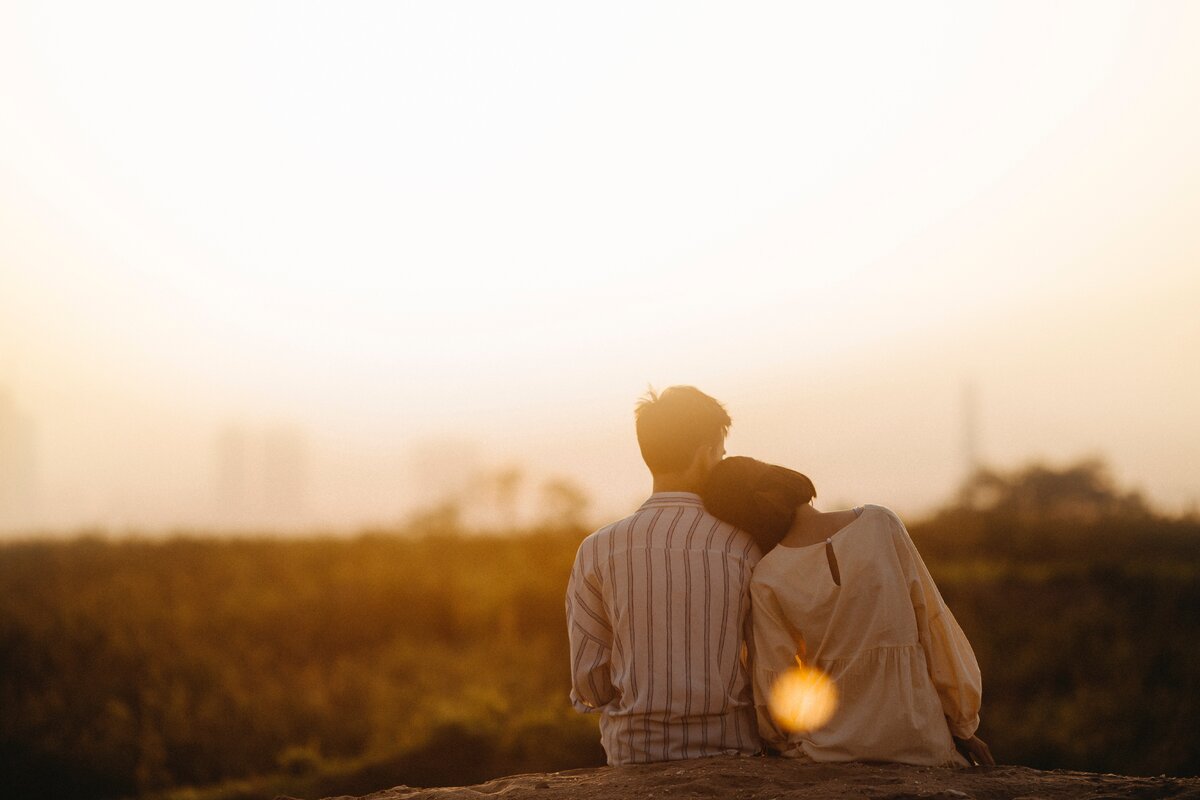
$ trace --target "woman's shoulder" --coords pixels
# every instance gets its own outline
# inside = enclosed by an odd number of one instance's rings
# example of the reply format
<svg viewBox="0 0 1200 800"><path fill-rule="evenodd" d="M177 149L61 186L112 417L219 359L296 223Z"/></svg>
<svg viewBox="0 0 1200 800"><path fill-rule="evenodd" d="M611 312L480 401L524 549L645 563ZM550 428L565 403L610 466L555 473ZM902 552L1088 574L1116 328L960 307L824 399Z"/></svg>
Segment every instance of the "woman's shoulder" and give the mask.
<svg viewBox="0 0 1200 800"><path fill-rule="evenodd" d="M874 504L862 505L863 511L859 519L864 523L863 527L873 531L880 542L895 542L908 537L907 529L898 514L888 507Z"/></svg>
<svg viewBox="0 0 1200 800"><path fill-rule="evenodd" d="M899 516L891 509L885 506L876 504L865 504L861 507L863 510L861 516L866 517L869 515L877 521L899 526L903 527L903 523Z"/></svg>
<svg viewBox="0 0 1200 800"><path fill-rule="evenodd" d="M874 539L874 546L880 549L892 550L903 559L916 552L916 547L904 523L896 513L885 506L872 505L865 507L863 517L870 515L869 519L873 524L869 526L874 535L868 538Z"/></svg>
<svg viewBox="0 0 1200 800"><path fill-rule="evenodd" d="M776 546L763 555L753 568L750 583L752 590L756 587L764 588L789 583L795 579L798 573L803 574L816 563L814 555L817 551L824 552L821 548L809 547L796 548L781 546Z"/></svg>

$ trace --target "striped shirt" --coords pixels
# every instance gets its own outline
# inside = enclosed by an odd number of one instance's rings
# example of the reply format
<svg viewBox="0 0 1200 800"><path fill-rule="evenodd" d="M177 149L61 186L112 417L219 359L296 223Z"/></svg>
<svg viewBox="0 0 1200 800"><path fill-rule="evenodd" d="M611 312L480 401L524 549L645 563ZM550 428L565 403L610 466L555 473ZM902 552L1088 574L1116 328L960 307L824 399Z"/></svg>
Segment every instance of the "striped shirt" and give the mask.
<svg viewBox="0 0 1200 800"><path fill-rule="evenodd" d="M637 512L588 536L578 549L566 596L572 675L571 702L579 712L600 711L601 740L610 765L695 758L732 752L755 753L760 750L746 648L749 641L751 571L761 554L749 535L707 514L697 494L681 492L654 493Z"/></svg>

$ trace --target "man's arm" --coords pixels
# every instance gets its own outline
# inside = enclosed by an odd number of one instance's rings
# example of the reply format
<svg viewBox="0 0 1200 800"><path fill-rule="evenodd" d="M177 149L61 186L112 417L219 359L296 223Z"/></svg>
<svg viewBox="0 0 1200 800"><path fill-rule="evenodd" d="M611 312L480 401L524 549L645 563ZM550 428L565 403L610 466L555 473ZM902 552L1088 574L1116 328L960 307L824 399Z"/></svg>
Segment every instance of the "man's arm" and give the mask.
<svg viewBox="0 0 1200 800"><path fill-rule="evenodd" d="M571 702L577 711L586 712L598 710L615 698L616 691L611 682L610 663L612 640L612 628L604 605L602 592L595 577L587 567L587 559L582 547L576 558L567 589L566 605L572 676Z"/></svg>

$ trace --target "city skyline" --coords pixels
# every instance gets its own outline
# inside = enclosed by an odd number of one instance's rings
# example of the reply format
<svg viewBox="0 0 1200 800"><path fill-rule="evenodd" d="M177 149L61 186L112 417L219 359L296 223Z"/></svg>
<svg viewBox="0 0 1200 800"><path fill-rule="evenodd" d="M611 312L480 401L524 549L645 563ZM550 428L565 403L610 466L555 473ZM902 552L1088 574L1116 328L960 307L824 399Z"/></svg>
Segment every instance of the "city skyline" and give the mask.
<svg viewBox="0 0 1200 800"><path fill-rule="evenodd" d="M468 527L494 531L534 524L546 514L546 486L558 481L586 501L585 524L632 512L648 492L648 474L638 459L625 496L605 495L602 486L565 471L554 472L521 462L515 454L489 453L478 443L463 439L398 439L356 452L325 445L314 449L309 432L294 425L226 421L210 433L206 454L178 453L181 463L199 465L201 469L182 468L207 475L183 495L161 494L140 506L131 487L110 481L89 506L61 508L79 495L55 480L55 464L37 464L34 415L23 413L11 390L0 384L0 477L16 476L19 480L0 480L0 535L67 534L99 529L114 533L161 534L188 530L227 533L356 533L364 529L395 528L418 515L449 506L459 508ZM1120 487L1142 493L1157 511L1173 515L1198 513L1200 493L1193 494L1174 507L1137 482L1102 452L1087 450L1056 459L1031 453L1027 458L1001 462L987 458L979 410L982 403L975 382L968 380L959 385L958 418L950 418L947 426L957 428L959 437L945 457L950 479L921 507L900 496L888 496L887 503L919 517L956 502L959 488L977 468L1011 472L1038 462L1059 468L1098 456L1114 474ZM824 506L857 503L856 498L826 491L821 498ZM337 485L357 485L348 497L338 498ZM22 436L13 438L14 420L20 421ZM738 423L728 444L736 448ZM647 492L638 493L637 483L647 483ZM39 471L52 476L49 481L39 478Z"/></svg>

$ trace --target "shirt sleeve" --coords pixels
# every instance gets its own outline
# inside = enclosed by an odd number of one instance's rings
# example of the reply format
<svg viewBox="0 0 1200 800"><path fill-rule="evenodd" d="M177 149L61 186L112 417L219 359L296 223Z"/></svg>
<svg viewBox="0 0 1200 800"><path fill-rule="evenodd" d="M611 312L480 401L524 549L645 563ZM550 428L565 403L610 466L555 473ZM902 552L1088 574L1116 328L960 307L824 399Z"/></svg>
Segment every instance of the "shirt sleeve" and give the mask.
<svg viewBox="0 0 1200 800"><path fill-rule="evenodd" d="M770 713L769 702L771 688L779 675L796 665L796 655L802 644L797 633L792 632L784 617L774 592L769 586L761 583L753 583L751 589L752 601L753 687L759 735L764 745L785 754L793 747L786 733L781 730Z"/></svg>
<svg viewBox="0 0 1200 800"><path fill-rule="evenodd" d="M601 709L615 697L616 693L611 681L610 663L612 642L612 629L603 600L603 595L595 576L588 567L586 555L581 547L576 559L567 588L566 605L572 675L570 699L574 708L582 713Z"/></svg>
<svg viewBox="0 0 1200 800"><path fill-rule="evenodd" d="M897 518L897 550L904 568L915 613L920 642L924 650L930 675L952 734L963 739L971 737L979 727L982 690L981 672L969 641L943 600L928 570L904 526Z"/></svg>

